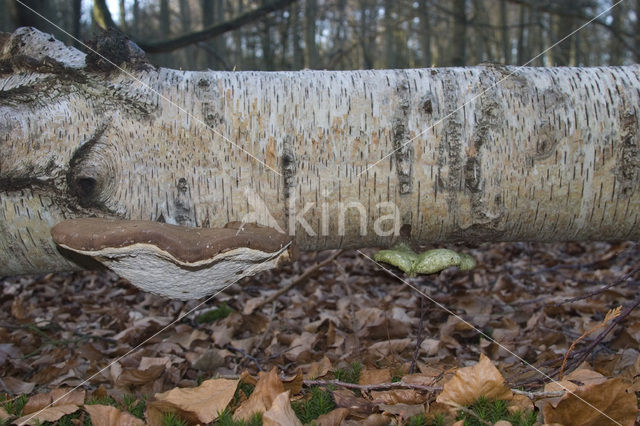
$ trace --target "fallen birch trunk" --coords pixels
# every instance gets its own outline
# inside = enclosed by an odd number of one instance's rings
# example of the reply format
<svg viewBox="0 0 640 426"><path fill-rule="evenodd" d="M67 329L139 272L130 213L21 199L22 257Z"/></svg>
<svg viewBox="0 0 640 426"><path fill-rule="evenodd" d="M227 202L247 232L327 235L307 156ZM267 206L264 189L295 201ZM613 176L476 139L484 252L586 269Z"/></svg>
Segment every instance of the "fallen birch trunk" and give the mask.
<svg viewBox="0 0 640 426"><path fill-rule="evenodd" d="M300 250L388 246L400 240L416 243L503 241L618 240L638 238L640 155L638 120L640 97L639 66L586 68L522 68L493 66L462 68L356 71L242 72L197 72L154 68L134 44L111 33L94 43L97 53L87 55L34 29L22 28L0 40L0 275L75 269L81 260L62 253L50 236L51 227L69 218L95 217L162 222L189 227L220 228L234 221L262 225L286 236Z"/></svg>

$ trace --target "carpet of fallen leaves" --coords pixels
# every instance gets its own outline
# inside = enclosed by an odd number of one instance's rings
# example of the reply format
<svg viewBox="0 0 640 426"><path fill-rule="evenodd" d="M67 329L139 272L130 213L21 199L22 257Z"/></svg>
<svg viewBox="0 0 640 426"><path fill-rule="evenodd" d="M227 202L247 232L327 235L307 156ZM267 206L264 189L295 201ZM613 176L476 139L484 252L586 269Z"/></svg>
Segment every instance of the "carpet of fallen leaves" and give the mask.
<svg viewBox="0 0 640 426"><path fill-rule="evenodd" d="M473 407L478 402L499 401L510 414L518 411L538 423L595 425L636 423L640 378L640 334L639 281L640 246L628 243L497 244L455 248L475 256L479 266L469 273L452 268L437 275L409 278L392 269L404 283L356 251L346 251L321 267L312 267L333 252L307 253L296 262L242 281L209 301L175 302L142 292L107 271L4 278L0 280L0 424L55 422L62 424L243 424L295 425L303 422L323 425L444 424L489 424L494 421ZM265 300L304 273L306 278L270 303ZM618 284L588 299L562 302L594 292L607 284Z"/></svg>

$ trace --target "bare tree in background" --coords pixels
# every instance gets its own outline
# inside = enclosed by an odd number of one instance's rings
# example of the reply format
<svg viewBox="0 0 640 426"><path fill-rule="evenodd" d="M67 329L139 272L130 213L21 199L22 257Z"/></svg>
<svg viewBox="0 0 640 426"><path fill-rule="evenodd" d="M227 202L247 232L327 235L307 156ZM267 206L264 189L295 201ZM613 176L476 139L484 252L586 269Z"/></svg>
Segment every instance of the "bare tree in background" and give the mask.
<svg viewBox="0 0 640 426"><path fill-rule="evenodd" d="M356 69L475 65L484 62L522 64L571 33L606 8L616 4L614 0L396 0L162 0L151 2L119 0L114 22L105 0L85 0L85 8L92 7L92 21L82 20L82 0L27 0L25 4L63 28L75 37L87 40L99 28L116 27L144 46L155 63L176 68L189 69L283 70L309 68ZM627 64L640 59L640 0L630 3L623 2L531 63L536 66L551 65ZM12 13L0 15L0 26L7 32L19 26L32 25L52 33L69 43L71 39L14 0L1 0L0 4Z"/></svg>

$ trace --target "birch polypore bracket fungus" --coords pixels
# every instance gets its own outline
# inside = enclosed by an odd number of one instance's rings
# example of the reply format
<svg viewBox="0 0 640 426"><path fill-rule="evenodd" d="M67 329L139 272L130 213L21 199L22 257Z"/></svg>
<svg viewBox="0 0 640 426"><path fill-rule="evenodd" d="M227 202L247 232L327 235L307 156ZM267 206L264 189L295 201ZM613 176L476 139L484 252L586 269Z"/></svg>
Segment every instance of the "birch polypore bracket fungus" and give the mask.
<svg viewBox="0 0 640 426"><path fill-rule="evenodd" d="M470 255L462 253L458 253L449 249L432 249L419 254L413 251L409 246L404 243L399 243L391 249L381 250L374 255L374 260L392 265L400 269L412 277L418 274L434 274L450 267L457 267L461 270L465 271L473 269L476 265L475 259Z"/></svg>
<svg viewBox="0 0 640 426"><path fill-rule="evenodd" d="M243 278L278 266L281 262L291 259L292 242L290 237L271 228L248 223L230 222L223 228L193 228L148 221L82 218L68 220L54 226L51 231L54 241L62 248L94 258L141 289L173 299L188 300L207 296Z"/></svg>

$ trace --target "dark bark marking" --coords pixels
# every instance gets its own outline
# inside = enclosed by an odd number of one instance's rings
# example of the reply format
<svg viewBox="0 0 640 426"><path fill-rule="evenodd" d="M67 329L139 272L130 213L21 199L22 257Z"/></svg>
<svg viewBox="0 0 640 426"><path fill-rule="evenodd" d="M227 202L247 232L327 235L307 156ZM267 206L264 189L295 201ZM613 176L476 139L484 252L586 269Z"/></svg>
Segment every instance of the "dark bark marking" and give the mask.
<svg viewBox="0 0 640 426"><path fill-rule="evenodd" d="M412 173L414 158L414 148L407 133L408 119L410 103L409 82L404 76L395 89L398 93L399 103L399 107L392 122L393 139L392 143L394 151L394 158L399 187L399 193L402 195L412 193Z"/></svg>
<svg viewBox="0 0 640 426"><path fill-rule="evenodd" d="M422 103L422 111L430 116L433 112L433 106L432 102L431 97L430 95L427 95L423 98Z"/></svg>
<svg viewBox="0 0 640 426"><path fill-rule="evenodd" d="M18 86L10 89L0 90L0 103L4 105L11 104L17 105L34 102L38 97L39 93L33 87L23 86Z"/></svg>
<svg viewBox="0 0 640 426"><path fill-rule="evenodd" d="M220 125L224 124L224 118L215 108L212 104L208 102L204 102L202 105L203 118L206 125L212 128L216 128Z"/></svg>
<svg viewBox="0 0 640 426"><path fill-rule="evenodd" d="M482 178L481 173L480 163L477 157L473 156L467 158L464 171L465 181L465 185L467 189L473 193L477 193L481 191Z"/></svg>
<svg viewBox="0 0 640 426"><path fill-rule="evenodd" d="M488 67L480 77L477 91L483 94L476 105L474 133L471 137L473 147L467 157L464 167L464 181L466 190L470 192L471 212L473 223L471 228L467 228L467 232L484 232L488 229L499 231L499 224L504 212L500 196L496 196L489 200L485 190L485 184L482 174L482 163L486 145L491 149L492 134L503 125L500 111L502 107L497 98L495 87L506 71L504 67ZM525 85L521 78L516 78L513 84Z"/></svg>
<svg viewBox="0 0 640 426"><path fill-rule="evenodd" d="M615 171L616 181L619 186L619 193L622 198L629 198L637 188L640 177L640 150L637 135L638 121L636 113L634 109L623 109L620 113L620 119L622 128L620 154L617 159L617 166Z"/></svg>
<svg viewBox="0 0 640 426"><path fill-rule="evenodd" d="M22 54L19 54L5 58L0 61L0 72L5 73L19 72L23 71L47 74L64 74L76 80L84 81L86 79L79 70L67 66L63 63L52 57L46 56L41 59Z"/></svg>
<svg viewBox="0 0 640 426"><path fill-rule="evenodd" d="M61 77L44 76L33 81L27 79L28 83L7 89L0 90L0 104L18 105L26 103L38 106L45 101L53 102L57 99L67 97L72 94L82 91L84 96L94 101L96 110L108 111L114 109L118 109L139 119L147 117L153 111L158 107L146 99L147 94L139 90L132 94L127 91L128 87L103 81L95 81L82 72L72 68L65 68L59 73ZM29 69L33 72L53 74L51 69L45 70Z"/></svg>
<svg viewBox="0 0 640 426"><path fill-rule="evenodd" d="M104 123L96 129L96 130L89 140L76 149L70 160L66 176L66 181L68 194L76 199L79 205L85 208L93 208L111 213L105 204L112 190L114 185L112 173L108 170L106 158L104 158L104 153L97 147L104 143L100 140L108 126L108 123Z"/></svg>
<svg viewBox="0 0 640 426"><path fill-rule="evenodd" d="M534 152L529 154L528 163L532 168L536 160L543 160L548 158L556 152L556 148L561 140L556 137L559 132L549 120L546 116L540 119L535 137L535 148ZM560 98L556 98L553 102L553 109L560 100ZM558 123L558 126L563 126L563 123ZM548 101L549 98L545 95Z"/></svg>
<svg viewBox="0 0 640 426"><path fill-rule="evenodd" d="M148 61L143 50L132 41L117 30L110 28L86 43L92 49L88 51L85 60L87 70L101 72L110 72L114 70L118 67L126 66L135 70L143 70L152 69L153 67Z"/></svg>
<svg viewBox="0 0 640 426"><path fill-rule="evenodd" d="M400 238L403 240L410 240L411 238L412 225L406 223L401 226L400 231Z"/></svg>
<svg viewBox="0 0 640 426"><path fill-rule="evenodd" d="M289 201L292 191L295 191L296 182L297 162L294 152L294 141L292 136L284 136L283 143L282 154L280 160L280 166L281 170L283 187L284 209L285 227L289 227ZM293 230L289 230L291 233Z"/></svg>
<svg viewBox="0 0 640 426"><path fill-rule="evenodd" d="M176 184L177 194L173 201L174 212L174 219L177 224L185 226L194 226L196 225L194 217L195 213L192 208L191 204L189 188L187 181L184 177L178 179Z"/></svg>
<svg viewBox="0 0 640 426"><path fill-rule="evenodd" d="M457 85L456 76L452 71L448 71L442 78L441 82L444 99L442 113L445 117L443 121L444 127L442 140L438 147L438 154L437 158L438 172L434 189L436 198L440 191L444 192L449 210L455 213L458 209L458 202L456 193L463 188L464 173L464 163L462 156L463 113L457 103L459 91Z"/></svg>

